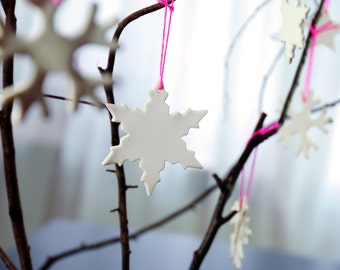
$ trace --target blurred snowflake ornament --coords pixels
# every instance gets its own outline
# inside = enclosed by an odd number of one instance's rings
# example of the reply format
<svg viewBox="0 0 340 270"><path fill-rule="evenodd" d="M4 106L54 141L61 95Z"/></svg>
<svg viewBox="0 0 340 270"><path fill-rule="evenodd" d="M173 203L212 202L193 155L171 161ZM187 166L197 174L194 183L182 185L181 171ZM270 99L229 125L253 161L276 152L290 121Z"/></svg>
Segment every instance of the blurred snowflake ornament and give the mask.
<svg viewBox="0 0 340 270"><path fill-rule="evenodd" d="M111 76L105 76L100 79L87 79L83 77L73 65L73 55L77 49L86 44L93 43L108 46L112 49L116 49L116 42L107 42L104 38L105 32L117 22L115 20L104 25L97 25L94 20L97 10L97 5L92 5L86 26L82 33L74 37L65 37L61 35L56 31L53 23L55 14L60 5L48 0L30 0L42 13L43 20L40 31L36 36L30 39L24 39L19 36L16 36L14 32L6 27L1 21L0 24L0 55L3 59L17 53L30 56L34 64L33 73L27 81L23 82L17 83L4 89L3 96L3 105L17 97L21 104L22 117L34 102L40 102L46 116L48 113L48 109L44 100L42 92L42 88L45 77L50 72L59 71L65 73L72 82L73 105L73 109L76 109L80 98L84 95L88 95L96 101L98 101L94 93L94 88L99 85L104 84L111 84L112 80Z"/></svg>
<svg viewBox="0 0 340 270"><path fill-rule="evenodd" d="M317 45L323 45L335 52L336 50L336 37L340 32L340 28L338 23L333 23L334 26L337 26L332 29L330 29L319 34L317 40ZM330 17L328 12L323 12L318 22L317 27L318 28L327 23L332 21Z"/></svg>
<svg viewBox="0 0 340 270"><path fill-rule="evenodd" d="M307 17L309 10L309 8L305 6L301 6L299 0L281 0L281 4L282 20L283 20L281 28L279 32L279 39L285 43L285 48L286 56L289 62L291 62L294 56L295 47L302 48L304 45L303 22Z"/></svg>
<svg viewBox="0 0 340 270"><path fill-rule="evenodd" d="M237 211L237 212L230 221L233 226L234 224L234 231L230 237L230 254L234 264L237 269L241 269L242 265L242 260L244 259L243 246L249 243L248 237L253 233L249 227L250 219L247 215L248 214L249 206L247 202L247 198L245 195L243 198L242 208L240 211L240 203L238 199L234 204L231 209L233 211Z"/></svg>
<svg viewBox="0 0 340 270"><path fill-rule="evenodd" d="M169 107L165 102L168 95L167 91L149 90L150 99L145 105L145 110L133 109L128 108L125 104L121 105L106 104L112 116L112 122L121 122L121 128L128 134L121 139L119 146L110 147L110 152L101 165L115 164L121 165L126 160L133 161L139 159L140 163L139 165L143 172L141 180L145 184L147 195L151 195L156 183L160 181L160 171L164 169L165 161L172 163L180 163L183 168L191 167L198 168L202 168L200 164L194 156L194 152L186 149L186 143L180 138L188 134L190 128L198 128L198 124L207 112L206 110L198 111L187 110L184 114L176 113L169 114Z"/></svg>
<svg viewBox="0 0 340 270"><path fill-rule="evenodd" d="M311 113L314 106L321 102L313 99L313 94L314 93L310 92L305 103L303 105L303 109L299 112L295 112L291 107L289 110L288 115L290 119L288 124L284 124L278 132L278 140L283 140L284 146L287 147L289 143L291 138L296 134L300 135L300 140L296 154L299 155L302 151L305 157L309 159L309 149L312 147L317 150L317 145L312 141L308 135L308 130L314 127L318 129L325 133L327 133L326 125L333 122L331 118L326 118L326 109L321 110L317 117L312 117L313 115L317 115L317 113Z"/></svg>

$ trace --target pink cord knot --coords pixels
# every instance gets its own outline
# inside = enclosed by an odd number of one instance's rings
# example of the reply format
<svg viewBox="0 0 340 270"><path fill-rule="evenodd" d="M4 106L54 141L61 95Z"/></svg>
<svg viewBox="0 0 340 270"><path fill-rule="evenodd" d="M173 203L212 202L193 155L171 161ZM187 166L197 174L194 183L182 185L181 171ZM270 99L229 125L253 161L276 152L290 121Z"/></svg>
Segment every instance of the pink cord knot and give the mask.
<svg viewBox="0 0 340 270"><path fill-rule="evenodd" d="M167 0L158 0L159 3L163 5L171 11L169 12L173 12L174 10L174 1L172 0L170 4L169 4Z"/></svg>

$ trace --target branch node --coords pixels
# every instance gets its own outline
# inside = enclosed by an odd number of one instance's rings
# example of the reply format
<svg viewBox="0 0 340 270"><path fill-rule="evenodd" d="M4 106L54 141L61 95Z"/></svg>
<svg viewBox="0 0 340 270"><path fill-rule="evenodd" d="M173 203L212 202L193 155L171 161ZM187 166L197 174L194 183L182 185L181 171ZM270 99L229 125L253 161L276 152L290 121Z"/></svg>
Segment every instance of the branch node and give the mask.
<svg viewBox="0 0 340 270"><path fill-rule="evenodd" d="M120 212L120 209L119 208L115 208L115 209L110 210L110 213L119 212Z"/></svg>
<svg viewBox="0 0 340 270"><path fill-rule="evenodd" d="M116 171L117 170L108 169L107 168L106 172L114 173L115 175Z"/></svg>
<svg viewBox="0 0 340 270"><path fill-rule="evenodd" d="M222 179L215 173L212 175L221 191L223 192L225 191L225 187L224 187Z"/></svg>
<svg viewBox="0 0 340 270"><path fill-rule="evenodd" d="M138 188L138 185L127 185L126 188L126 190L130 189L134 189Z"/></svg>
<svg viewBox="0 0 340 270"><path fill-rule="evenodd" d="M234 216L235 215L239 212L235 210L231 212L225 217L220 220L221 225L226 223L230 221Z"/></svg>

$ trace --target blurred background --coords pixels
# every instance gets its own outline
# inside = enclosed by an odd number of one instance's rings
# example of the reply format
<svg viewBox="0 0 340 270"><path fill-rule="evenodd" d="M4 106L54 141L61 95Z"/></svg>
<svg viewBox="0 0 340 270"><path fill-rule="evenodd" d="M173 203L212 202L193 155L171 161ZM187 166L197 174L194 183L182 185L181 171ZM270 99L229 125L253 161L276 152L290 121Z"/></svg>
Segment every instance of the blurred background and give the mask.
<svg viewBox="0 0 340 270"><path fill-rule="evenodd" d="M214 183L212 172L224 177L235 163L252 133L261 111L267 113L266 125L278 119L278 112L291 84L302 50L297 50L293 62L289 65L282 51L283 44L277 38L281 22L280 0L197 1L176 0L173 16L164 77L165 88L169 93L168 102L171 111L183 112L189 107L194 110L209 110L200 123L200 128L191 130L185 140L189 149L194 150L204 169L184 169L179 165L167 164L151 198L146 195L144 185L139 180L142 173L137 162L124 162L128 185L138 185L138 189L128 191L128 213L131 228L137 228L155 221L182 206ZM113 227L118 226L118 215L109 211L117 207L117 189L115 176L105 171L113 166L102 167L101 163L108 153L110 144L110 120L106 111L80 104L77 112L71 113L65 110L66 102L48 99L51 116L44 119L40 106L33 106L22 123L15 120L14 126L19 182L27 232L30 236L50 220L60 218ZM337 121L340 117L339 107L328 108L328 114L334 121L328 128L328 135L313 129L309 134L318 146L318 150L311 149L309 159L295 154L299 137L295 138L287 150L274 136L259 146L249 212L253 234L250 239L250 245L305 256L340 261L340 203L339 144L340 128ZM164 10L159 10L130 24L121 36L114 74L116 103L142 108L148 99L148 90L155 88L158 81ZM55 23L58 32L66 36L82 32L92 2L99 5L97 21L102 23L115 17L120 20L136 10L156 3L148 0L104 0L88 1L65 0L56 14ZM340 33L334 37L335 50L320 44L316 48L311 86L315 97L325 104L339 99L340 83L338 73L340 62ZM216 192L192 211L164 226L160 230L184 233L201 237L207 228L218 193ZM106 67L108 48L96 46L87 46L78 50L74 57L75 62L85 76L99 78L97 66ZM26 1L17 0L18 35L28 38L38 34L41 24L39 12ZM13 247L14 243L9 220L3 170L0 165L0 244L5 248ZM49 74L44 86L44 92L67 97L70 84L65 74ZM15 69L15 81L25 81L30 75L32 58L17 55ZM334 23L340 24L340 1L331 1L329 14ZM301 95L305 74L305 69L300 79L300 86L294 97L293 106L301 106ZM218 239L228 242L232 225L227 225L219 232ZM237 40L233 41L239 30L258 7L256 14ZM312 9L309 15L313 15L316 8L316 1L301 1ZM238 184L228 205L229 209L238 196ZM95 92L105 102L102 87ZM106 33L109 41L115 28ZM249 161L244 171L249 175ZM276 57L275 69L271 68Z"/></svg>

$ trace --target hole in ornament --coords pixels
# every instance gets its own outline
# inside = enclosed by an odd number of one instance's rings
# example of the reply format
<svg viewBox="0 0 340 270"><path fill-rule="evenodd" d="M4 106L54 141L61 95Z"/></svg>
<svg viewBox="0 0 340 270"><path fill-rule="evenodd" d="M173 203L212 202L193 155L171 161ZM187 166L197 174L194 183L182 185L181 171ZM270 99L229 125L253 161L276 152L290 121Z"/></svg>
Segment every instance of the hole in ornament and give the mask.
<svg viewBox="0 0 340 270"><path fill-rule="evenodd" d="M106 66L108 50L107 48L102 46L89 44L90 45L85 45L76 50L73 56L73 66L79 73L82 77L90 79L100 79L101 77L99 72L98 67L102 67L105 68Z"/></svg>
<svg viewBox="0 0 340 270"><path fill-rule="evenodd" d="M30 56L26 55L18 54L15 55L14 75L15 82L24 82L30 80L32 76L34 73L35 66Z"/></svg>

